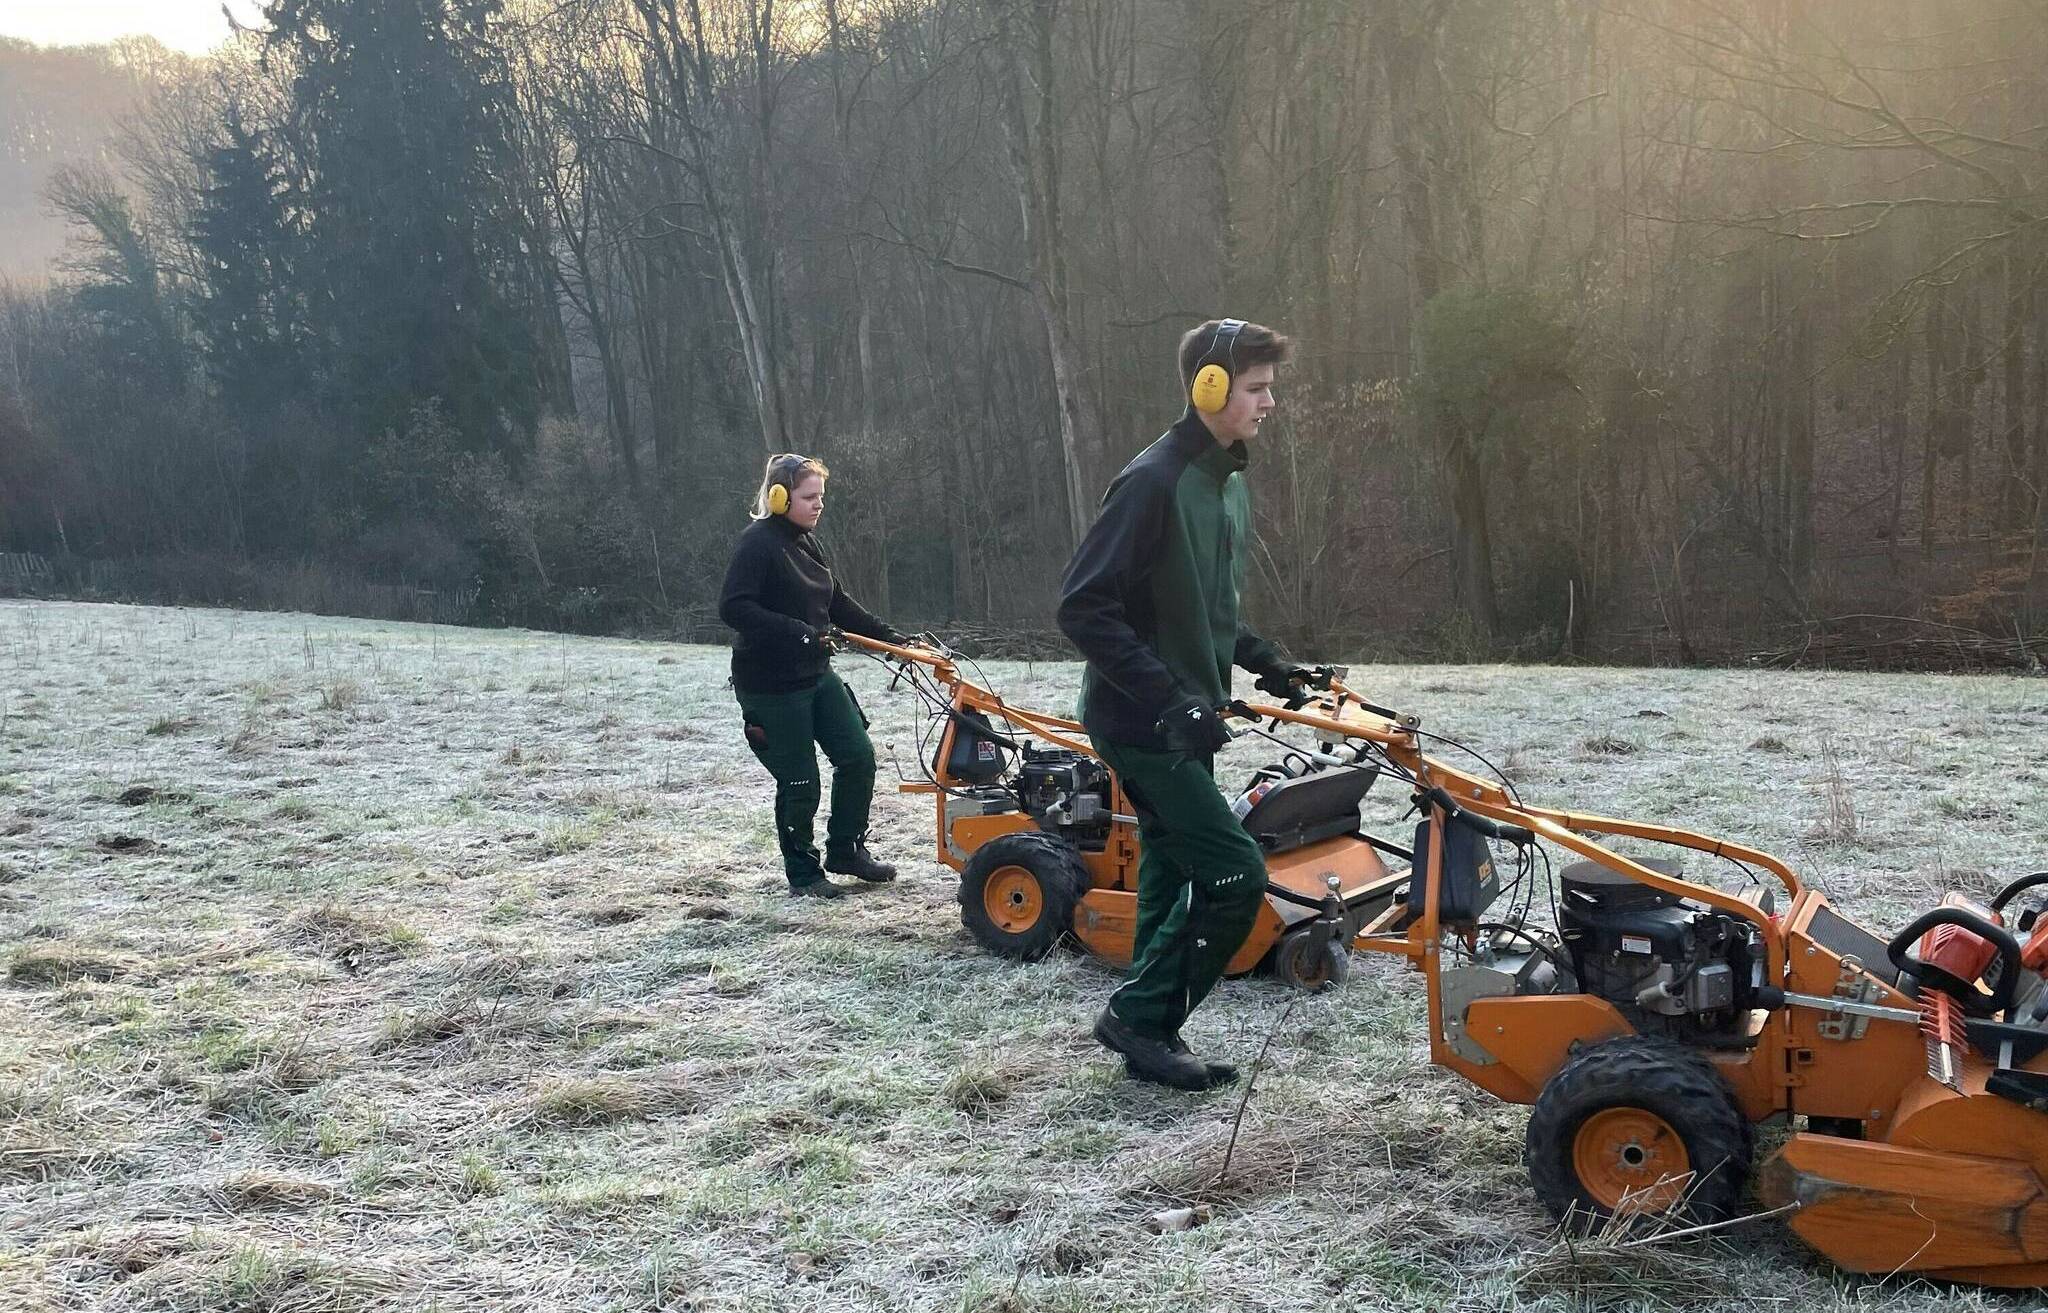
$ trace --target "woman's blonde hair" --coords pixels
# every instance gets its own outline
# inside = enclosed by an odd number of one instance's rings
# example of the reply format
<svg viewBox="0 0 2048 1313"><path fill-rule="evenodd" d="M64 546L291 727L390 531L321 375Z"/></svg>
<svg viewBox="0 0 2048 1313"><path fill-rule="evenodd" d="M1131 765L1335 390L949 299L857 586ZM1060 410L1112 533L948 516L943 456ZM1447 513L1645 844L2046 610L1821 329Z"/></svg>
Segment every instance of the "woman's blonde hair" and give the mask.
<svg viewBox="0 0 2048 1313"><path fill-rule="evenodd" d="M770 508L771 489L779 485L788 489L793 496L795 486L813 474L822 479L829 477L829 471L822 461L795 453L784 453L769 457L750 517L756 520L765 519L776 513Z"/></svg>

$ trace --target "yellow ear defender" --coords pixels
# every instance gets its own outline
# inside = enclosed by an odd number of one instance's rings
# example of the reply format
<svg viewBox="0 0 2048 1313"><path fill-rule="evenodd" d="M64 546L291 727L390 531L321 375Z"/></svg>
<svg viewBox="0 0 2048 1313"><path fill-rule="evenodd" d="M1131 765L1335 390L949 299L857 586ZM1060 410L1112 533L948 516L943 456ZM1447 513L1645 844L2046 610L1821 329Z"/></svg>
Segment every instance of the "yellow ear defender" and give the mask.
<svg viewBox="0 0 2048 1313"><path fill-rule="evenodd" d="M766 507L772 515L783 515L788 512L791 500L791 487L809 461L807 457L794 453L789 453L774 458L771 464L771 481L767 493Z"/></svg>
<svg viewBox="0 0 2048 1313"><path fill-rule="evenodd" d="M1227 404L1233 379L1235 340L1247 322L1239 319L1224 319L1220 324L1190 386L1190 401L1197 411L1208 415L1220 412Z"/></svg>

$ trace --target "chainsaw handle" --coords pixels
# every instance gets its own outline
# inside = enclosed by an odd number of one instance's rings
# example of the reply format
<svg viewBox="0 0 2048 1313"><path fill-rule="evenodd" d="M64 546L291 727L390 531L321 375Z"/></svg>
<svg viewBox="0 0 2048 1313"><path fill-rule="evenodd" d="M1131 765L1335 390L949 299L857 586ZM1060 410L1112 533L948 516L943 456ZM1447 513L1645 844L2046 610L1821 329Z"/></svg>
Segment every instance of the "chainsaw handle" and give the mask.
<svg viewBox="0 0 2048 1313"><path fill-rule="evenodd" d="M2012 898L2025 891L2043 885L2048 885L2048 871L2041 871L2015 879L2004 887L1990 903L1990 910L2001 913Z"/></svg>
<svg viewBox="0 0 2048 1313"><path fill-rule="evenodd" d="M1533 831L1521 826L1495 821L1463 809L1454 798L1439 786L1432 786L1421 794L1422 802L1441 808L1448 821L1456 821L1488 837L1519 846L1533 843L1536 837Z"/></svg>
<svg viewBox="0 0 2048 1313"><path fill-rule="evenodd" d="M1968 1013L1985 1017L2006 1012L2011 1006L2021 972L2021 950L2016 940L2008 931L1965 908L1950 906L1936 908L1915 919L1888 942L1887 954L1894 967L1918 983L1930 984L1954 995ZM1964 981L1946 969L1928 963L1912 952L1910 947L1927 931L1945 923L1977 935L1995 947L2000 965L1997 989L1987 994L1971 981Z"/></svg>

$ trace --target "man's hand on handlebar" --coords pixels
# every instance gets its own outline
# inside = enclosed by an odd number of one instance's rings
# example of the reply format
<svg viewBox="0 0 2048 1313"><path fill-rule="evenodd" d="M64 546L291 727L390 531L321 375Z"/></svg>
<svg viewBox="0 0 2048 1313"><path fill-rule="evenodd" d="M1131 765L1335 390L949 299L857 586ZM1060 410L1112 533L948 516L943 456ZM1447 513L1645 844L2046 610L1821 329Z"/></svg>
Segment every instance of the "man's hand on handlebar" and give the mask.
<svg viewBox="0 0 2048 1313"><path fill-rule="evenodd" d="M1290 710L1308 702L1307 689L1328 690L1334 677L1334 668L1327 665L1310 665L1284 661L1260 672L1253 687L1282 700Z"/></svg>
<svg viewBox="0 0 2048 1313"><path fill-rule="evenodd" d="M1189 695L1172 704L1160 718L1155 727L1169 749L1209 757L1231 742L1232 735L1215 710L1197 696Z"/></svg>

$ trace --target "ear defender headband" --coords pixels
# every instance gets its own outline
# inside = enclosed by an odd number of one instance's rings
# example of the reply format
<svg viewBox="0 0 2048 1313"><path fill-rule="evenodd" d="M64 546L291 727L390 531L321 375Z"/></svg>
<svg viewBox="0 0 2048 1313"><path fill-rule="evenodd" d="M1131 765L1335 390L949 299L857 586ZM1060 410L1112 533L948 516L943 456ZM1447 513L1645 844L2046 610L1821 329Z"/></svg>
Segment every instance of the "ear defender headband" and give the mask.
<svg viewBox="0 0 2048 1313"><path fill-rule="evenodd" d="M790 506L792 485L810 459L798 454L790 453L776 458L767 494L767 508L771 514L780 516L787 513Z"/></svg>
<svg viewBox="0 0 2048 1313"><path fill-rule="evenodd" d="M1225 319L1219 325L1190 385L1190 401L1197 411L1206 414L1215 414L1225 408L1233 382L1235 341L1247 322L1239 319Z"/></svg>

